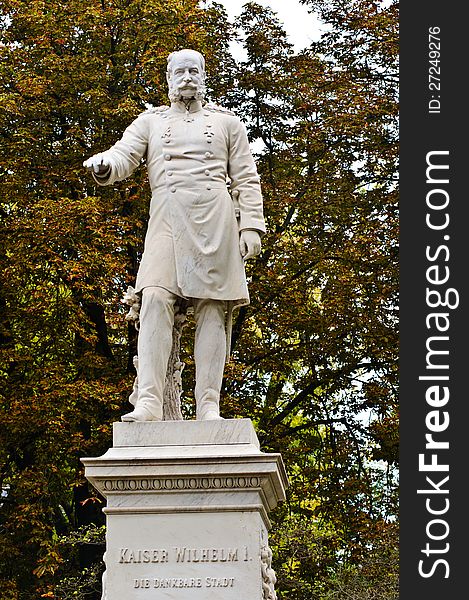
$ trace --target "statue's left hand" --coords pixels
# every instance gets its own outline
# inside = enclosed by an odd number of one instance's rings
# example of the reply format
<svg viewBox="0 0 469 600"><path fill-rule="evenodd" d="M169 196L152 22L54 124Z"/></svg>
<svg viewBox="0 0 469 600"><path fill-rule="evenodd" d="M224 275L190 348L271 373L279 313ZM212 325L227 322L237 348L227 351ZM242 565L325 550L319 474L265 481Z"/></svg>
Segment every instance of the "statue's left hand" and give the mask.
<svg viewBox="0 0 469 600"><path fill-rule="evenodd" d="M240 252L244 260L247 260L260 254L261 250L261 239L260 235L258 231L246 229L241 231L239 244Z"/></svg>

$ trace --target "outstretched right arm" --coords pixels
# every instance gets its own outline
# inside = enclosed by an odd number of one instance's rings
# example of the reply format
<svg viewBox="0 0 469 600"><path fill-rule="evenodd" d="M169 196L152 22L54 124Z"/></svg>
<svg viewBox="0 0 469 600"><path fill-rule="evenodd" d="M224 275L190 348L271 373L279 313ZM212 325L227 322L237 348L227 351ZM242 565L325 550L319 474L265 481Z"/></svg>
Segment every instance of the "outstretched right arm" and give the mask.
<svg viewBox="0 0 469 600"><path fill-rule="evenodd" d="M130 175L140 163L147 151L148 131L148 115L142 114L125 130L121 139L109 149L104 152L96 154L83 162L83 166L90 170L96 182L100 185L108 185L124 179Z"/></svg>

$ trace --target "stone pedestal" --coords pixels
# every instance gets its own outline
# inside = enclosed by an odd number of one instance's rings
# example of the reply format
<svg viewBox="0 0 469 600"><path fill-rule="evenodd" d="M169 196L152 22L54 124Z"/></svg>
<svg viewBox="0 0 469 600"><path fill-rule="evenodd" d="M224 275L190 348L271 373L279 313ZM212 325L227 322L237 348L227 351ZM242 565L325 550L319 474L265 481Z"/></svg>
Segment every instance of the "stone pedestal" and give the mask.
<svg viewBox="0 0 469 600"><path fill-rule="evenodd" d="M250 419L213 421L171 421L140 423L114 423L114 447L101 457L83 459L86 478L107 498L106 585L106 600L259 600L276 598L272 588L276 577L271 568L267 532L270 526L268 514L285 496L287 479L280 454L262 453Z"/></svg>

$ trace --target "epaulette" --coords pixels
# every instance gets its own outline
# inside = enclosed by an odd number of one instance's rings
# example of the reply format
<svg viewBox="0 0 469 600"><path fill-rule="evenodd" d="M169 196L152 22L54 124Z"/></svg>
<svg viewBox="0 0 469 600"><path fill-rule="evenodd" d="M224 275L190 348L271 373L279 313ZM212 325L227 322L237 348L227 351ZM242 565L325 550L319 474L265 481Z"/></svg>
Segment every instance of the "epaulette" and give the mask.
<svg viewBox="0 0 469 600"><path fill-rule="evenodd" d="M216 104L212 103L206 103L203 107L203 109L213 112L214 112L222 113L230 115L235 116L237 115L232 111L226 108Z"/></svg>
<svg viewBox="0 0 469 600"><path fill-rule="evenodd" d="M149 108L142 113L145 114L149 114L162 113L168 110L169 110L170 107L165 105L161 105L163 106L153 107Z"/></svg>

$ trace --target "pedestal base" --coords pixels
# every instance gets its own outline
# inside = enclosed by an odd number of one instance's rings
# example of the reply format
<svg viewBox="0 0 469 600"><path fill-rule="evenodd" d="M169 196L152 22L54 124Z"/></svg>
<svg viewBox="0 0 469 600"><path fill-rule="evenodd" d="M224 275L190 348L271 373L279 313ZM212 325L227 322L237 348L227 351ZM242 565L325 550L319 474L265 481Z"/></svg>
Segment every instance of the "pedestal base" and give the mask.
<svg viewBox="0 0 469 600"><path fill-rule="evenodd" d="M270 526L268 512L284 499L287 480L280 454L262 454L250 419L200 422L196 421L133 423L114 423L114 447L101 457L84 459L86 477L107 499L106 582L106 600L259 600L276 597L272 587L275 579L270 563L267 533Z"/></svg>

